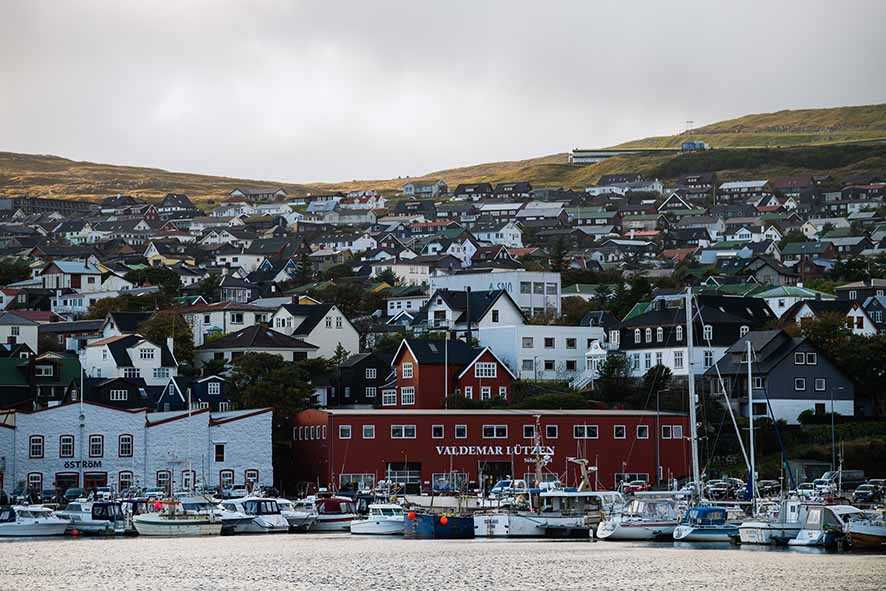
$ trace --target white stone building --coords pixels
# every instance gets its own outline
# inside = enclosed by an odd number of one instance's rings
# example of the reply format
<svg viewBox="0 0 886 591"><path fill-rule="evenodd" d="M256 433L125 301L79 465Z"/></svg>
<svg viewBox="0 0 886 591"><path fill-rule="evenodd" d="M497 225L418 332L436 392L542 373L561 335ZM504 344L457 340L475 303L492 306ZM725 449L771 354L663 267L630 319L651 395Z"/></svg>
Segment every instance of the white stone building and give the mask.
<svg viewBox="0 0 886 591"><path fill-rule="evenodd" d="M243 484L248 480L265 485L273 484L271 429L271 408L209 414L207 410L149 413L143 409L124 410L87 403L71 403L32 412L10 412L0 424L0 485L8 494L25 485L38 490L61 490L78 486L88 489L98 486L110 486L118 490L132 486L150 487L170 485L174 489L187 489L191 482L213 487Z"/></svg>

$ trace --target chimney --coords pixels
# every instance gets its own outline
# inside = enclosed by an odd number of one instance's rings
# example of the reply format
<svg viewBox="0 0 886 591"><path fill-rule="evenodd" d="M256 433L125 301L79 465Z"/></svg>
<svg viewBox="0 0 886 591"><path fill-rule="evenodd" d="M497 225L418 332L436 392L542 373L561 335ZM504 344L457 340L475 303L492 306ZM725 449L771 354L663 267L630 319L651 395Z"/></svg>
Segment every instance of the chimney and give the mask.
<svg viewBox="0 0 886 591"><path fill-rule="evenodd" d="M167 347L169 350L173 355L174 357L174 339L172 336L168 337L167 338L166 343Z"/></svg>

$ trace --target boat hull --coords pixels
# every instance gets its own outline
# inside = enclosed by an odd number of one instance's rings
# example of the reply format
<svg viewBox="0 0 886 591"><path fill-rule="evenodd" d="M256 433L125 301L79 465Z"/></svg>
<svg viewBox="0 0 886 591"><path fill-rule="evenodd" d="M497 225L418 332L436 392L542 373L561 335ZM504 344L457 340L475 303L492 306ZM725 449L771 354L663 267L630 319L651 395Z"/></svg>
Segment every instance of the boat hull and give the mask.
<svg viewBox="0 0 886 591"><path fill-rule="evenodd" d="M315 532L349 532L351 522L357 518L357 514L342 514L340 515L321 515L312 525L310 531Z"/></svg>
<svg viewBox="0 0 886 591"><path fill-rule="evenodd" d="M63 536L69 526L69 522L62 520L39 523L25 524L13 523L0 525L0 537L40 537Z"/></svg>
<svg viewBox="0 0 886 591"><path fill-rule="evenodd" d="M606 540L653 540L659 538L668 538L672 537L677 524L673 522L661 521L663 522L641 522L635 523L610 520L599 523L596 533L598 538Z"/></svg>
<svg viewBox="0 0 886 591"><path fill-rule="evenodd" d="M481 514L473 516L474 526L474 536L479 537L544 537L547 524L546 520L535 515L527 515L498 513L496 514Z"/></svg>
<svg viewBox="0 0 886 591"><path fill-rule="evenodd" d="M304 532L312 530L317 519L316 515L298 514L283 514L289 524L290 531L297 531Z"/></svg>
<svg viewBox="0 0 886 591"><path fill-rule="evenodd" d="M215 535L221 535L222 526L221 522L212 522L205 520L161 519L140 519L136 518L133 522L137 533L142 536L159 537L191 537Z"/></svg>
<svg viewBox="0 0 886 591"><path fill-rule="evenodd" d="M729 542L738 536L738 528L733 526L714 526L708 527L679 525L674 528L673 537L674 541L697 542Z"/></svg>
<svg viewBox="0 0 886 591"><path fill-rule="evenodd" d="M742 544L757 544L761 545L780 544L784 544L797 537L800 530L799 524L794 525L786 524L775 524L764 522L746 522L739 526L739 539Z"/></svg>
<svg viewBox="0 0 886 591"><path fill-rule="evenodd" d="M886 527L879 525L872 525L864 523L850 523L848 527L847 536L849 543L853 548L862 549L886 549Z"/></svg>
<svg viewBox="0 0 886 591"><path fill-rule="evenodd" d="M414 519L405 518L404 537L412 539L471 539L475 537L473 517L447 516L444 521L442 516L431 514L416 514Z"/></svg>
<svg viewBox="0 0 886 591"><path fill-rule="evenodd" d="M351 534L360 535L402 535L404 530L404 523L402 519L396 520L385 520L365 519L351 521L350 526L350 530Z"/></svg>

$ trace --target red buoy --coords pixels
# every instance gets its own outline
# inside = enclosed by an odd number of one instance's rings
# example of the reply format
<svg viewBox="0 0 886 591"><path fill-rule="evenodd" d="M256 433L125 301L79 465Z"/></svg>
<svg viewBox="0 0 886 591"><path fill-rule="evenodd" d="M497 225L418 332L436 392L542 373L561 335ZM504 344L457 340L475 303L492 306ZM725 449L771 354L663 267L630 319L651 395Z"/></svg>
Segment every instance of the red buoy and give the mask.
<svg viewBox="0 0 886 591"><path fill-rule="evenodd" d="M414 511L411 511L407 513L407 518L411 521L417 520L416 519L417 515L416 514Z"/></svg>
<svg viewBox="0 0 886 591"><path fill-rule="evenodd" d="M440 524L445 526L446 525L448 524L448 517L444 515L445 516L441 516L440 520Z"/></svg>

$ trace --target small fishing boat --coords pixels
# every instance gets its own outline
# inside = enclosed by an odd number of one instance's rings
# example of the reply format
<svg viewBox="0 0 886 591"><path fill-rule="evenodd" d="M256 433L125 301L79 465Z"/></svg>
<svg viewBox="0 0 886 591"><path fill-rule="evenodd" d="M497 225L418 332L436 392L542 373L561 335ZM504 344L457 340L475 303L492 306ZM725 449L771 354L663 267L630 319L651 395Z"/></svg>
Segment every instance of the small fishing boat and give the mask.
<svg viewBox="0 0 886 591"><path fill-rule="evenodd" d="M294 502L284 498L277 498L276 500L283 516L289 524L290 531L299 531L304 532L310 530L318 518L316 507L314 503L306 502Z"/></svg>
<svg viewBox="0 0 886 591"><path fill-rule="evenodd" d="M391 503L373 503L368 506L369 511L365 518L353 520L350 524L350 530L352 534L367 535L402 535L404 528L404 512L402 506Z"/></svg>
<svg viewBox="0 0 886 591"><path fill-rule="evenodd" d="M852 549L867 550L882 550L886 549L886 517L881 513L870 512L860 516L854 516L847 521L845 528L847 539Z"/></svg>
<svg viewBox="0 0 886 591"><path fill-rule="evenodd" d="M605 491L578 490L573 487L540 492L539 496L541 503L539 517L545 521L545 537L560 538L588 538L593 536L593 532L605 516L606 507L611 511L623 505L624 500L620 493Z"/></svg>
<svg viewBox="0 0 886 591"><path fill-rule="evenodd" d="M142 536L173 537L189 537L215 535L220 535L222 528L222 523L215 520L212 515L204 515L188 514L183 511L179 502L173 498L158 502L161 508L159 512L139 514L133 517L132 522L138 534Z"/></svg>
<svg viewBox="0 0 886 591"><path fill-rule="evenodd" d="M530 511L496 510L473 514L475 537L545 537L548 526L548 520L542 517L539 513Z"/></svg>
<svg viewBox="0 0 886 591"><path fill-rule="evenodd" d="M64 535L70 524L68 520L58 517L51 509L38 505L15 505L0 509L0 537L33 537L56 536Z"/></svg>
<svg viewBox="0 0 886 591"><path fill-rule="evenodd" d="M439 515L431 513L418 513L411 511L405 515L403 534L405 538L412 539L473 539L475 534L473 517L460 515Z"/></svg>
<svg viewBox="0 0 886 591"><path fill-rule="evenodd" d="M245 533L249 525L253 519L253 516L237 511L230 511L213 503L210 499L204 496L196 495L191 496L184 496L179 499L183 511L188 514L212 516L214 519L222 524L221 534L226 535L231 535L241 533Z"/></svg>
<svg viewBox="0 0 886 591"><path fill-rule="evenodd" d="M244 497L224 501L221 505L225 510L244 514L250 517L250 521L238 527L238 533L285 533L289 531L289 522L282 514L276 499L260 497Z"/></svg>
<svg viewBox="0 0 886 591"><path fill-rule="evenodd" d="M738 526L727 521L727 509L719 506L697 506L688 510L680 524L676 526L673 532L674 541L695 542L728 542L738 537Z"/></svg>
<svg viewBox="0 0 886 591"><path fill-rule="evenodd" d="M763 507L759 517L742 522L739 526L739 539L742 544L786 544L798 535L806 516L806 505L798 499L786 500Z"/></svg>
<svg viewBox="0 0 886 591"><path fill-rule="evenodd" d="M651 540L664 537L671 538L678 523L678 517L674 501L666 499L652 499L636 498L620 513L615 513L598 525L597 530L597 537L601 539L616 540Z"/></svg>
<svg viewBox="0 0 886 591"><path fill-rule="evenodd" d="M845 528L848 521L856 516L864 516L863 510L847 505L810 505L807 509L806 517L800 530L794 539L789 540L788 544L792 546L817 546L832 547L837 545L846 535Z"/></svg>
<svg viewBox="0 0 886 591"><path fill-rule="evenodd" d="M120 503L98 501L94 502L82 501L75 501L68 504L64 510L55 511L57 516L70 522L67 533L83 535L116 535L126 533L126 520L121 509Z"/></svg>
<svg viewBox="0 0 886 591"><path fill-rule="evenodd" d="M329 496L331 497L319 497L315 499L315 504L317 511L317 518L311 529L312 531L331 532L345 532L349 531L351 522L358 517L353 500L348 497Z"/></svg>

